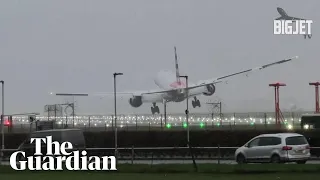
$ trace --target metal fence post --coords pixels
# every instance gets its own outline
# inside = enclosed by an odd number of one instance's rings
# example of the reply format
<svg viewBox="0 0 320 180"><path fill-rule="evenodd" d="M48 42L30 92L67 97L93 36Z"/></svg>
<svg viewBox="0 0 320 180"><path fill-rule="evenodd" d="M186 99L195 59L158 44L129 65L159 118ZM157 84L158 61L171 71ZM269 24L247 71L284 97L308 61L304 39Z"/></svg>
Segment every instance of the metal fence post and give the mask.
<svg viewBox="0 0 320 180"><path fill-rule="evenodd" d="M265 126L265 129L267 129L267 115L268 114L264 113L264 117L265 123L264 122Z"/></svg>
<svg viewBox="0 0 320 180"><path fill-rule="evenodd" d="M136 124L136 132L138 129L138 118L137 114L135 118Z"/></svg>
<svg viewBox="0 0 320 180"><path fill-rule="evenodd" d="M112 117L112 130L114 130L114 115L110 116Z"/></svg>
<svg viewBox="0 0 320 180"><path fill-rule="evenodd" d="M134 160L134 146L132 146L131 157L131 164L133 164Z"/></svg>
<svg viewBox="0 0 320 180"><path fill-rule="evenodd" d="M90 131L91 123L91 117L89 115L88 124L89 129Z"/></svg>
<svg viewBox="0 0 320 180"><path fill-rule="evenodd" d="M163 130L163 118L162 120L163 116L161 113L161 119L160 117L161 121L160 124L161 122L161 130Z"/></svg>
<svg viewBox="0 0 320 180"><path fill-rule="evenodd" d="M220 145L218 143L218 164L220 164L221 153L220 150Z"/></svg>

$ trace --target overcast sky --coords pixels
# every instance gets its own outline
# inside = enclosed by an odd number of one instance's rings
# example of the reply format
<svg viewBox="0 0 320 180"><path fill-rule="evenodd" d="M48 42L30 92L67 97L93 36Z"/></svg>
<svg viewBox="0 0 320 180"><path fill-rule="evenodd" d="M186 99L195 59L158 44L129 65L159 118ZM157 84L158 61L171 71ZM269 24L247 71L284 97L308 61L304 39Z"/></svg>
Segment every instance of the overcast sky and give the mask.
<svg viewBox="0 0 320 180"><path fill-rule="evenodd" d="M181 74L187 74L191 82L220 76L298 55L299 61L281 65L253 74L248 77L242 76L230 80L228 84L219 84L214 97L198 97L202 102L201 109L191 109L190 112L208 112L208 107L204 104L217 98L223 101L223 111L233 112L260 111L274 111L273 90L267 84L278 81L285 82L288 86L280 89L281 107L288 110L293 103L300 108L314 110L314 88L309 86L308 82L320 80L319 37L320 32L318 23L320 0L301 1L285 0L281 1L231 0L88 0L30 0L26 1L8 0L0 0L0 78L5 81L5 113L36 112L43 113L45 104L61 103L71 99L49 96L47 92L113 92L113 72L123 72L124 76L118 78L118 91L130 91L155 89L154 78L157 72L164 69L174 70L174 46L177 46ZM282 7L289 15L313 20L312 29L312 39L304 39L302 35L289 36L273 35L273 20L279 16L276 7ZM86 97L76 98L77 105L76 114L109 114L113 112L113 97L103 99ZM118 99L118 113L150 113L151 104L144 104L138 109L130 107L127 99ZM186 103L168 104L168 112L183 112ZM161 112L164 106L159 104Z"/></svg>

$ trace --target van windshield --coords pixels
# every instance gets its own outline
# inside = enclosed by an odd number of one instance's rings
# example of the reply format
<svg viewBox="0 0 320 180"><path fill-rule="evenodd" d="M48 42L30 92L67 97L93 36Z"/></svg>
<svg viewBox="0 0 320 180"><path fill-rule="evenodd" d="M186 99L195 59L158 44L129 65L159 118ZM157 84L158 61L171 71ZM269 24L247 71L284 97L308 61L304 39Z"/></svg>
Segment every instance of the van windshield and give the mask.
<svg viewBox="0 0 320 180"><path fill-rule="evenodd" d="M308 144L308 143L305 137L303 136L293 136L295 137L290 137L286 138L286 144L289 145L301 145Z"/></svg>

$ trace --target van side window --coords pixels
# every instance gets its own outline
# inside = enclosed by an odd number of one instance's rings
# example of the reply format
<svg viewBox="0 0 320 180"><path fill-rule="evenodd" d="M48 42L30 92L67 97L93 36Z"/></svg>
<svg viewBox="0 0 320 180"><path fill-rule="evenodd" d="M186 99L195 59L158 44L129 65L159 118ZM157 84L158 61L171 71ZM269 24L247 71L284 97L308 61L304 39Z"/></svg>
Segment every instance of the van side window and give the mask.
<svg viewBox="0 0 320 180"><path fill-rule="evenodd" d="M279 137L272 137L272 144L270 145L278 145L282 143L281 140L281 138Z"/></svg>
<svg viewBox="0 0 320 180"><path fill-rule="evenodd" d="M253 147L258 146L260 139L261 138L259 138L252 140L248 145L248 147Z"/></svg>
<svg viewBox="0 0 320 180"><path fill-rule="evenodd" d="M85 144L85 140L84 140L82 131L70 130L72 131L66 131L62 133L63 137L62 137L64 141L68 141L74 145L75 146L84 146Z"/></svg>
<svg viewBox="0 0 320 180"><path fill-rule="evenodd" d="M281 138L277 137L262 137L259 143L259 146L268 146L277 145L281 144Z"/></svg>
<svg viewBox="0 0 320 180"><path fill-rule="evenodd" d="M52 131L51 137L52 135L52 140L55 141L57 141L61 143L61 141L62 137L60 136L62 136L61 133L62 132L55 131L53 133Z"/></svg>
<svg viewBox="0 0 320 180"><path fill-rule="evenodd" d="M31 137L32 138L46 138L48 136L52 136L52 141L56 141L60 142L61 140L61 133L58 131L50 131L46 132L37 132L32 134Z"/></svg>

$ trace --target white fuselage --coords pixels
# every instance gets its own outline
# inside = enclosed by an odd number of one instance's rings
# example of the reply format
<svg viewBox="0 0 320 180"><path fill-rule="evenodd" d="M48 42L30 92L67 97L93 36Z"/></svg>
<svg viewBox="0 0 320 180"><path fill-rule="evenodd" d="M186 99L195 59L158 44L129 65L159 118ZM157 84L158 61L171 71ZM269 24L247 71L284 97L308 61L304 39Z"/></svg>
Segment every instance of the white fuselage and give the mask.
<svg viewBox="0 0 320 180"><path fill-rule="evenodd" d="M187 91L183 90L180 89L182 88L186 88L187 86L186 79L184 78L180 78L180 82L177 82L177 79L174 73L170 71L160 71L157 75L154 81L155 83L160 89L165 90L177 90L169 93L166 93L162 94L162 98L170 102L180 102L186 99L187 95ZM189 97L199 95L206 91L205 87L200 87L189 90L188 95ZM192 85L188 81L188 86Z"/></svg>

